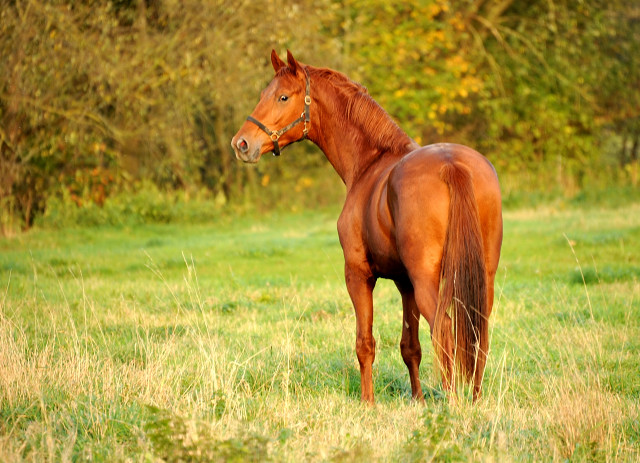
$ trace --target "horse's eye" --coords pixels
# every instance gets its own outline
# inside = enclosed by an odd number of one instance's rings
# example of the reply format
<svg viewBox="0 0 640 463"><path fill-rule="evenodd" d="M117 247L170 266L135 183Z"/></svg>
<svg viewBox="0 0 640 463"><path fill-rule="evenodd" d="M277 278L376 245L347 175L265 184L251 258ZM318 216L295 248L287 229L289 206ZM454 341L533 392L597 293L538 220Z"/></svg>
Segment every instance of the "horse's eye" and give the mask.
<svg viewBox="0 0 640 463"><path fill-rule="evenodd" d="M287 101L289 97L286 95L282 95L279 97L279 101L284 102L286 102Z"/></svg>

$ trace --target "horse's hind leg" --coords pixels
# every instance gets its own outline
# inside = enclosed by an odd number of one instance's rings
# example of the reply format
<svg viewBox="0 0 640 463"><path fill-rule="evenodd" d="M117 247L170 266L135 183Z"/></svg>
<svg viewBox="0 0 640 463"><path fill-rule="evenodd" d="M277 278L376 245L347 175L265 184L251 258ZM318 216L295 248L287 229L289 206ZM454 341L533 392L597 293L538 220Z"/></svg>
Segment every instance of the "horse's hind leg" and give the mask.
<svg viewBox="0 0 640 463"><path fill-rule="evenodd" d="M474 373L474 378L473 401L477 401L481 396L482 390L481 390L487 358L488 352L479 351L477 356L475 372ZM488 306L487 318L490 315L493 307L494 297L494 286L497 263L494 266L489 268L487 279L487 308Z"/></svg>
<svg viewBox="0 0 640 463"><path fill-rule="evenodd" d="M452 331L452 321L449 315L445 313L441 322L440 333L435 333L435 319L438 297L438 289L437 278L426 278L414 279L415 300L420 312L426 319L429 324L432 342L442 376L443 389L448 392L453 392L454 388L454 355Z"/></svg>
<svg viewBox="0 0 640 463"><path fill-rule="evenodd" d="M454 389L453 377L454 367L454 355L452 331L452 321L449 315L444 313L440 322L440 327L436 327L436 315L439 291L441 250L434 246L425 248L421 242L414 246L413 236L398 238L403 240L404 246L400 249L407 272L413 288L412 301L408 300L427 321L430 327L430 333L439 368L442 374L442 382L444 390L450 392ZM405 298L403 293L403 303Z"/></svg>
<svg viewBox="0 0 640 463"><path fill-rule="evenodd" d="M474 376L473 401L474 403L481 397L482 389L482 384L484 373L487 357L487 352L483 352L479 350L477 355Z"/></svg>
<svg viewBox="0 0 640 463"><path fill-rule="evenodd" d="M419 339L419 326L420 312L416 303L412 285L408 282L399 283L395 282L401 294L403 307L402 336L400 344L401 354L409 372L410 381L412 393L412 397L423 402L424 398L419 377L419 366L421 361L422 355L421 347Z"/></svg>
<svg viewBox="0 0 640 463"><path fill-rule="evenodd" d="M494 293L495 279L498 266L502 241L502 221L500 213L496 211L497 218L492 223L494 228L488 232L484 237L485 259L485 264L487 271L487 317L491 316L494 302ZM483 380L488 352L479 352L477 357L476 368L474 374L474 383L473 398L474 402L480 398L482 392L481 387ZM496 209L500 211L500 203ZM485 224L484 230L488 229Z"/></svg>

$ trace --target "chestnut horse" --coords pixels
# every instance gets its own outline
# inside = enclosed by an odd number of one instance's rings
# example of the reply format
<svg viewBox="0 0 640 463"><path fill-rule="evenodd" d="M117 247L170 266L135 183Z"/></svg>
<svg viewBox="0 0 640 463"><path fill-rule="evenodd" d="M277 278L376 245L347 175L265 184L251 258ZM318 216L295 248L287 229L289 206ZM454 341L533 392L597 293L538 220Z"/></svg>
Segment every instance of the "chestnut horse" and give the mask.
<svg viewBox="0 0 640 463"><path fill-rule="evenodd" d="M429 322L432 341L441 372L444 390L455 394L455 379L460 377L473 384L473 399L479 398L488 349L488 320L494 299L494 280L498 264L502 240L501 194L495 169L486 158L469 147L447 143L419 147L369 95L364 87L333 70L303 65L288 52L286 64L273 50L270 56L276 76L262 93L258 105L231 141L237 159L255 164L264 153L271 151L276 155L288 144L308 138L322 150L346 185L346 200L338 221L339 239L344 252L346 285L356 314L356 351L360 367L362 400L373 403L372 365L375 357L375 340L372 334L373 312L372 292L378 278L393 279L402 296L403 312L401 355L408 368L413 398L424 400L419 377L419 366L422 356L418 333L420 314Z"/></svg>

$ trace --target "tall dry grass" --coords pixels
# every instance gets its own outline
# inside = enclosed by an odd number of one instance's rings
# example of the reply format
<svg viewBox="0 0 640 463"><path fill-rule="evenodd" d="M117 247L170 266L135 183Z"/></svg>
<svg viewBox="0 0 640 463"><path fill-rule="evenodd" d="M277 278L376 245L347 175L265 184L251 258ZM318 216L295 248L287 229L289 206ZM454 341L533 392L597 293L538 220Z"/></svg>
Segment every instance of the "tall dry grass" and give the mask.
<svg viewBox="0 0 640 463"><path fill-rule="evenodd" d="M425 323L420 331L423 348L422 381L427 394L425 407L411 402L407 372L398 353L402 307L393 285L381 282L376 290L376 316L374 328L378 349L374 371L377 404L373 409L359 404L359 374L354 350L353 315L341 278L312 279L320 263L295 261L302 282L291 276L274 284L247 282L257 273L255 266L240 267L240 263L252 257L247 253L227 263L228 280L222 286L207 271L222 252L209 247L196 258L171 246L164 257L158 246L132 257L129 244L121 254L110 248L93 261L65 261L62 271L37 252L45 237L33 237L31 265L21 273L6 272L0 299L0 461L222 461L226 460L331 461L637 461L640 457L640 408L637 398L640 285L633 279L604 284L568 284L559 277L548 278L517 266L530 263L545 270L537 253L512 255L508 247L498 282L497 301L491 321L491 351L485 377L483 399L473 406L470 391L461 390L457 400L448 401L440 389ZM252 233L240 234L241 249L262 249L263 272L275 272L296 255L276 246L250 242L248 237L273 234L288 245L306 237L263 223ZM311 230L315 240L302 242L305 248L318 244L323 259L329 259L323 225ZM117 259L144 263L135 278L117 270ZM629 252L602 232L597 237L610 252ZM105 243L126 241L126 231L109 231ZM533 213L524 217L527 232L541 220ZM575 260L565 240L557 238L568 259ZM213 239L209 230L200 230L208 242ZM520 240L521 252L533 244ZM116 271L96 270L101 264ZM209 263L200 263L209 252Z"/></svg>

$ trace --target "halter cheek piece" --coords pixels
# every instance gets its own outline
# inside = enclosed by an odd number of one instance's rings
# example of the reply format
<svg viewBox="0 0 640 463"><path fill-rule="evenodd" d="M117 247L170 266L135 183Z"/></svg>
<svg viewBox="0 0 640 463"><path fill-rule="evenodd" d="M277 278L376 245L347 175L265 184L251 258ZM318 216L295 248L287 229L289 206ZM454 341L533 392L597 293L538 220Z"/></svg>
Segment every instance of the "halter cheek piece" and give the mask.
<svg viewBox="0 0 640 463"><path fill-rule="evenodd" d="M285 133L303 121L304 124L303 137L296 141L299 141L306 138L308 133L308 124L310 121L310 106L311 102L310 89L310 80L307 72L305 69L306 79L306 86L304 102L304 110L298 118L280 130L271 130L258 120L251 116L247 116L247 120L255 124L256 125L269 136L272 141L274 146L273 153L274 156L280 156L280 148L278 142L279 138Z"/></svg>

